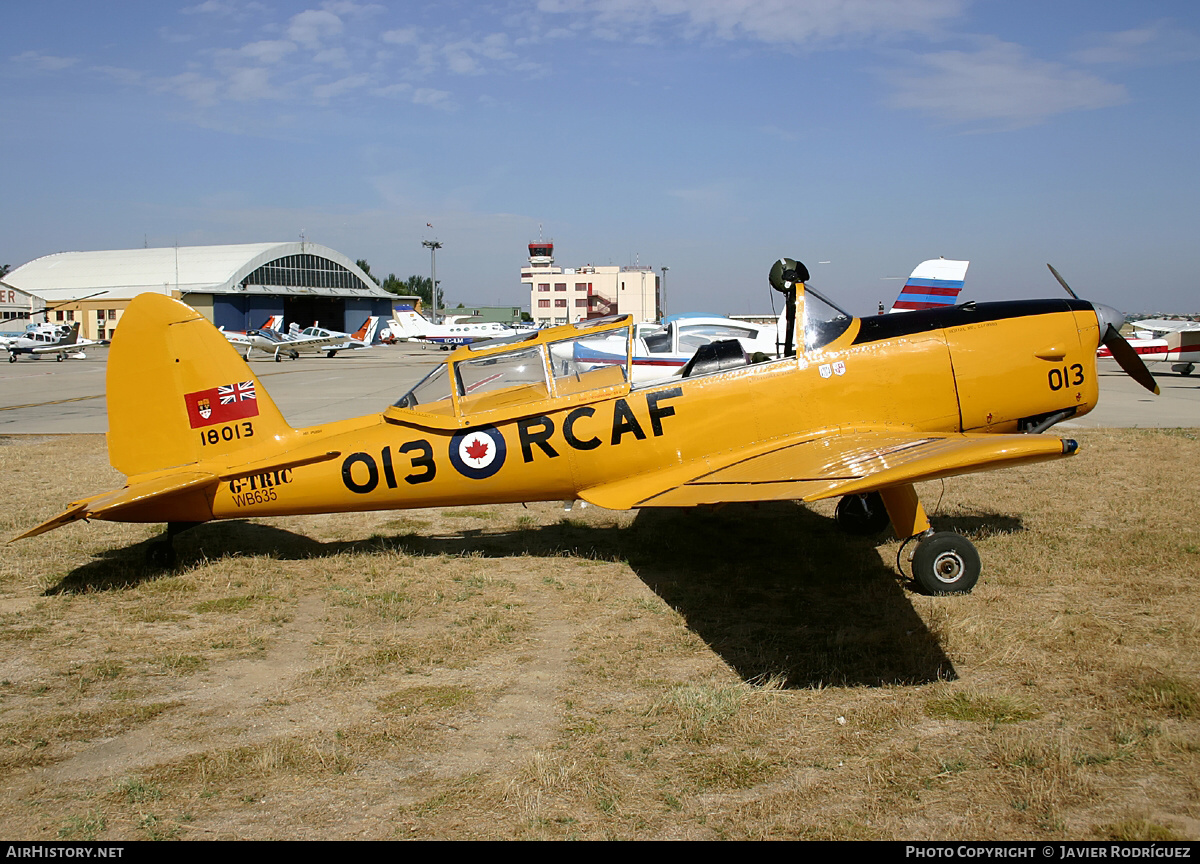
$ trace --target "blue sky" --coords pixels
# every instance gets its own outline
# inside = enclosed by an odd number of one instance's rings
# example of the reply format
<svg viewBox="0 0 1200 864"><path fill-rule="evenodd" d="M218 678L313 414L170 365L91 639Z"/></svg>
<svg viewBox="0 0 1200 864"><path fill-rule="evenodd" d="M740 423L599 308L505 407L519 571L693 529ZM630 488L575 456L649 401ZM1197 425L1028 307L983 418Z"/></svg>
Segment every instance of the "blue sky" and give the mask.
<svg viewBox="0 0 1200 864"><path fill-rule="evenodd" d="M964 296L984 300L1059 294L1044 264L1052 262L1082 295L1130 311L1200 311L1200 170L1200 3L1090 0L501 0L490 2L391 3L230 1L89 3L6 3L0 69L4 206L0 211L0 262L16 265L54 251L309 239L369 261L376 275L429 273L424 238L442 241L437 271L450 302L528 304L517 274L539 229L555 241L558 264L667 264L670 311L758 312L770 308L767 270L780 255L808 262L816 284L860 314L891 298L917 261L938 255L972 260Z"/></svg>

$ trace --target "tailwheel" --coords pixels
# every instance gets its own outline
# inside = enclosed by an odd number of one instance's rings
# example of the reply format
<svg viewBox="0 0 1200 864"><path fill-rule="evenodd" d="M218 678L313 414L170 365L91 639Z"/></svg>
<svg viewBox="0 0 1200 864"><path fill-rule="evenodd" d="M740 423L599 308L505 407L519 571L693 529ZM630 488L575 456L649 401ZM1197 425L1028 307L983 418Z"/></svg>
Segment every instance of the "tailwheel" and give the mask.
<svg viewBox="0 0 1200 864"><path fill-rule="evenodd" d="M953 532L939 532L928 535L920 540L912 560L912 575L924 593L935 595L969 593L978 581L981 569L980 557L973 544L963 536Z"/></svg>
<svg viewBox="0 0 1200 864"><path fill-rule="evenodd" d="M848 533L857 536L872 536L880 533L890 524L890 518L878 491L869 493L846 495L839 502L836 509L835 516L838 526Z"/></svg>
<svg viewBox="0 0 1200 864"><path fill-rule="evenodd" d="M146 548L146 556L147 564L154 567L164 569L174 569L176 565L176 555L171 539L166 539L153 542Z"/></svg>

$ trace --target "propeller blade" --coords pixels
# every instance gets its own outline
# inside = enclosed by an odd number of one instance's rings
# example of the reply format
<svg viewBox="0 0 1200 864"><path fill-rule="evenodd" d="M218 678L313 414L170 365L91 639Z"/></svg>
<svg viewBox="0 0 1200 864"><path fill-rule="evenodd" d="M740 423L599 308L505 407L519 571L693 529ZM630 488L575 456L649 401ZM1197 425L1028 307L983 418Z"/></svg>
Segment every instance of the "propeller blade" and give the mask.
<svg viewBox="0 0 1200 864"><path fill-rule="evenodd" d="M1124 371L1139 384L1156 395L1160 393L1159 387L1141 357L1129 343L1111 324L1106 330L1102 342L1110 351L1113 357Z"/></svg>
<svg viewBox="0 0 1200 864"><path fill-rule="evenodd" d="M1051 264L1047 263L1047 266L1060 285L1064 288L1071 297L1075 299L1080 299L1077 294L1073 291L1065 280Z"/></svg>

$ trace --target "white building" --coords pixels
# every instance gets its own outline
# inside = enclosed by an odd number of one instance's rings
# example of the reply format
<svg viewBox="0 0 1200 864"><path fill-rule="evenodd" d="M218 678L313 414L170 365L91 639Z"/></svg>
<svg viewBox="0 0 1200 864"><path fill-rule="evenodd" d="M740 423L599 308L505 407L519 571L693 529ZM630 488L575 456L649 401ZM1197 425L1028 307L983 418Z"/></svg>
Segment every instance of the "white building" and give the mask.
<svg viewBox="0 0 1200 864"><path fill-rule="evenodd" d="M638 322L650 322L659 320L659 281L651 266L586 266L575 268L554 267L553 242L529 243L529 263L521 269L521 280L530 292L530 309L533 322L539 325L573 323L584 319L616 314L629 314Z"/></svg>

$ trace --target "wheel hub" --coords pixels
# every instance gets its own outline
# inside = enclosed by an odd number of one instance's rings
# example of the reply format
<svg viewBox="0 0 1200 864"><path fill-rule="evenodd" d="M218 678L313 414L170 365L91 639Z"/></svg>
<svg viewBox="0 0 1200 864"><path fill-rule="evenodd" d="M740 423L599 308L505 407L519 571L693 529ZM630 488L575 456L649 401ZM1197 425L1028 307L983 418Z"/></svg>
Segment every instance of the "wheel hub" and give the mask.
<svg viewBox="0 0 1200 864"><path fill-rule="evenodd" d="M963 560L956 552L947 551L938 555L934 562L933 570L936 577L941 582L950 584L958 580L961 576L965 566Z"/></svg>

